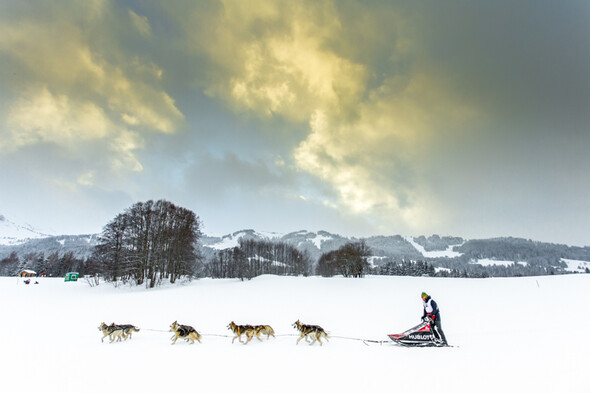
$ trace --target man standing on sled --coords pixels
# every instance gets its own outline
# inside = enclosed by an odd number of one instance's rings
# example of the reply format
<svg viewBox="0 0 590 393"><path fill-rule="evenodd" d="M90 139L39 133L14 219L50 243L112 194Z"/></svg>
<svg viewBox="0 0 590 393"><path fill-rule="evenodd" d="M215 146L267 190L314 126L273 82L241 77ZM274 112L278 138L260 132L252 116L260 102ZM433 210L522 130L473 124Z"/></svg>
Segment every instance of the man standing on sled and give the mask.
<svg viewBox="0 0 590 393"><path fill-rule="evenodd" d="M421 296L423 301L424 311L422 319L428 316L430 319L430 325L431 329L436 337L443 341L444 345L448 345L447 341L441 326L440 314L438 306L436 302L426 293L422 292Z"/></svg>

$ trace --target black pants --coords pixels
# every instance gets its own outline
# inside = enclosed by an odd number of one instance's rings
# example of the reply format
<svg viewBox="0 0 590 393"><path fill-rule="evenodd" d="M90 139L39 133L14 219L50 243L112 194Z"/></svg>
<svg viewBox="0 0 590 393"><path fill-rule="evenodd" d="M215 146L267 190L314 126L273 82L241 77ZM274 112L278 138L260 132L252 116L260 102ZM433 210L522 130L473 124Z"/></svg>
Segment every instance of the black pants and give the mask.
<svg viewBox="0 0 590 393"><path fill-rule="evenodd" d="M446 344L448 344L445 336L441 326L441 322L439 319L435 319L434 323L431 323L431 328L435 336L440 339Z"/></svg>

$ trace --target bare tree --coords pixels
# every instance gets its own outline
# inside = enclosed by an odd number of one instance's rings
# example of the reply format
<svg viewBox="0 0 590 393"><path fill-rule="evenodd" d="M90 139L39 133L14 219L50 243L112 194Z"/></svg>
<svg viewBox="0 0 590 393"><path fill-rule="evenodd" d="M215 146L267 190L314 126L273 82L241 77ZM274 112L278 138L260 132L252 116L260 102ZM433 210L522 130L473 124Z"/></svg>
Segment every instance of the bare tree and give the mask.
<svg viewBox="0 0 590 393"><path fill-rule="evenodd" d="M339 274L345 277L362 277L368 272L370 267L367 261L367 257L371 255L370 249L363 240L362 242L348 243L336 250L322 254L318 262L316 273L323 276L331 276Z"/></svg>
<svg viewBox="0 0 590 393"><path fill-rule="evenodd" d="M200 257L194 246L201 235L199 218L191 211L177 206L163 199L155 202L151 201L138 202L114 218L103 230L93 256L101 266L106 279L112 281L131 281L138 285L144 284L148 287L153 287L164 279L174 283L180 276L192 277Z"/></svg>

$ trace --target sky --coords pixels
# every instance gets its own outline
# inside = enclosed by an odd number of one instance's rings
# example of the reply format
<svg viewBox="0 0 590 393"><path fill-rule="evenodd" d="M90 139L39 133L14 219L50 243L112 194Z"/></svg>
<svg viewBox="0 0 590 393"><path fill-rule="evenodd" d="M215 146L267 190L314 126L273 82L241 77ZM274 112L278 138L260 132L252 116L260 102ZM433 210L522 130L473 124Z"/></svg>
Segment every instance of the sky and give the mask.
<svg viewBox="0 0 590 393"><path fill-rule="evenodd" d="M284 233L300 230L324 230L348 236L440 234L476 238L511 236L572 245L590 245L590 1L449 1L261 0L134 1L84 0L34 1L4 0L0 4L0 214L57 234L97 233L118 214L138 201L165 199L196 212L206 234L224 234L246 228Z"/></svg>

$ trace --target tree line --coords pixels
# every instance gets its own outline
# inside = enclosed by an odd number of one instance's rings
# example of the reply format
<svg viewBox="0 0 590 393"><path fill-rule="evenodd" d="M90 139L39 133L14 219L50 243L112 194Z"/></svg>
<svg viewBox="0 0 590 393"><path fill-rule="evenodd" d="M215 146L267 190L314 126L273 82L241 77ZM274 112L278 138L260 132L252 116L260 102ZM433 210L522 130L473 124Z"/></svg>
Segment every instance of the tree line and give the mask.
<svg viewBox="0 0 590 393"><path fill-rule="evenodd" d="M0 260L0 276L13 276L26 269L35 271L39 276L42 275L50 277L56 277L63 276L68 272L76 271L83 275L93 275L99 272L98 266L94 265L92 260L87 258L86 259L76 257L73 252L68 252L61 255L57 252L53 252L46 256L44 253L29 253L20 259L16 252L12 252L9 256Z"/></svg>
<svg viewBox="0 0 590 393"><path fill-rule="evenodd" d="M308 276L311 272L312 260L307 252L302 252L293 246L282 242L274 242L249 239L240 239L239 245L233 248L218 251L205 266L204 274L208 277L217 278L230 278L249 279L263 274L286 275L301 275Z"/></svg>
<svg viewBox="0 0 590 393"><path fill-rule="evenodd" d="M462 253L465 259L479 259L490 258L521 261L525 261L531 264L559 267L561 258L577 260L587 260L590 249L589 247L580 247L538 242L524 239L507 237L508 238L500 238L480 240L469 240L462 245L454 249Z"/></svg>
<svg viewBox="0 0 590 393"><path fill-rule="evenodd" d="M401 263L389 262L377 268L375 273L382 275L407 276L415 276L413 277L428 276L432 277L437 276L436 271L432 264L422 261L402 261Z"/></svg>

